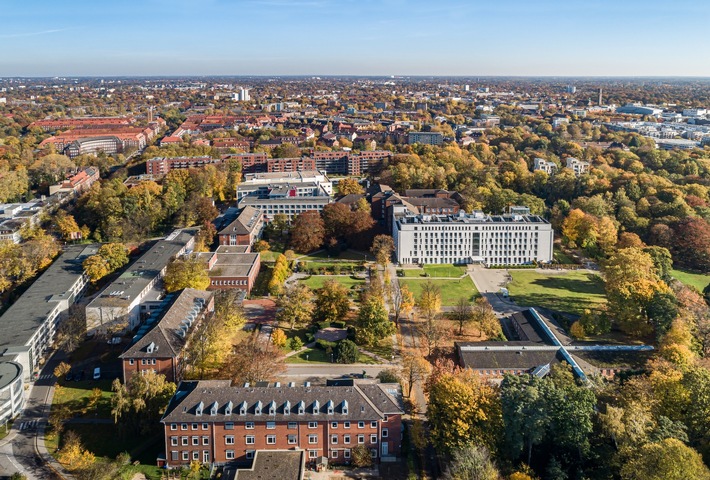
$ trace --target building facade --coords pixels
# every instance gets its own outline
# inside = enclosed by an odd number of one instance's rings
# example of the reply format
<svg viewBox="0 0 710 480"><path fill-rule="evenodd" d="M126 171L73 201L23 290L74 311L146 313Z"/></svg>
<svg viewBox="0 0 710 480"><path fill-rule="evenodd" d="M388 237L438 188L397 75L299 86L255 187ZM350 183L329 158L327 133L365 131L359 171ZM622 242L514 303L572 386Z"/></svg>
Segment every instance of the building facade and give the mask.
<svg viewBox="0 0 710 480"><path fill-rule="evenodd" d="M264 227L264 216L260 211L252 207L245 207L239 214L236 219L218 233L219 244L222 246L235 246L237 245L250 246L259 239Z"/></svg>
<svg viewBox="0 0 710 480"><path fill-rule="evenodd" d="M408 132L408 143L412 144L439 145L443 144L443 134L439 132Z"/></svg>
<svg viewBox="0 0 710 480"><path fill-rule="evenodd" d="M25 405L25 401L23 375L24 377L22 364L0 357L0 426L5 425L21 413Z"/></svg>
<svg viewBox="0 0 710 480"><path fill-rule="evenodd" d="M166 461L169 468L186 466L195 460L208 464L219 465L251 462L257 450L302 450L306 452L306 462L313 463L320 457L327 457L331 463L349 463L352 447L363 445L370 449L373 459L398 456L401 448L403 410L398 386L393 384L355 384L340 386L302 386L288 385L231 387L228 380L181 382L161 421L164 427Z"/></svg>
<svg viewBox="0 0 710 480"><path fill-rule="evenodd" d="M393 210L393 235L397 262L403 264L458 264L481 263L487 265L519 265L537 262L550 262L553 258L553 231L550 223L541 217L529 214L528 209L513 210L514 213L503 215L486 215L481 212L469 214L460 211L458 215L431 215L413 214L403 205L396 205Z"/></svg>

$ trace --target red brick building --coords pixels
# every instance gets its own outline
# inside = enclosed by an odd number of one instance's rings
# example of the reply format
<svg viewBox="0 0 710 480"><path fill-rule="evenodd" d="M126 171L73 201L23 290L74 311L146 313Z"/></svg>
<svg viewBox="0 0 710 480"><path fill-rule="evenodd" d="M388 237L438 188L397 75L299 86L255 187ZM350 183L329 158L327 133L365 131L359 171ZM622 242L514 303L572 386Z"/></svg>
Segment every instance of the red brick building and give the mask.
<svg viewBox="0 0 710 480"><path fill-rule="evenodd" d="M219 246L228 246L243 245L250 246L259 239L264 227L264 219L261 211L250 206L245 206L236 219L218 233L219 241Z"/></svg>
<svg viewBox="0 0 710 480"><path fill-rule="evenodd" d="M251 462L256 450L302 450L306 452L306 462L313 463L320 457L327 457L331 463L350 463L352 447L363 445L369 448L374 459L397 456L400 452L403 409L398 384L363 383L335 386L301 386L287 385L231 387L228 380L181 382L161 421L164 427L166 462L168 467L188 466L193 460L216 465Z"/></svg>
<svg viewBox="0 0 710 480"><path fill-rule="evenodd" d="M189 288L167 296L164 301L165 305L160 308L157 313L153 313L138 330L137 338L121 355L124 383L128 381L132 375L149 371L165 375L167 381L178 382L182 379L186 348L189 343L191 335L199 324L209 318L214 310L214 293ZM147 332L141 336L141 328L146 328Z"/></svg>
<svg viewBox="0 0 710 480"><path fill-rule="evenodd" d="M206 261L210 280L209 290L226 290L237 289L245 291L246 295L249 295L254 285L260 269L260 253L249 253L250 246L219 246L216 252L206 252L198 254L198 258Z"/></svg>

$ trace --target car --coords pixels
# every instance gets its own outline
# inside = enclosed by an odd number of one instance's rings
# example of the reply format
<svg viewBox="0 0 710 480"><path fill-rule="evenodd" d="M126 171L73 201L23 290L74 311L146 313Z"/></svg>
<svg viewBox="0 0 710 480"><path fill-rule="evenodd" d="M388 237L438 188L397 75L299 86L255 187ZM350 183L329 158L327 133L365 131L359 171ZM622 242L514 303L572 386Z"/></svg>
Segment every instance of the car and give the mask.
<svg viewBox="0 0 710 480"><path fill-rule="evenodd" d="M73 373L69 372L65 375L65 376L64 380L68 382L74 380L74 376Z"/></svg>
<svg viewBox="0 0 710 480"><path fill-rule="evenodd" d="M96 380L100 379L101 377L101 371L100 367L96 367L94 370L93 375L93 379Z"/></svg>

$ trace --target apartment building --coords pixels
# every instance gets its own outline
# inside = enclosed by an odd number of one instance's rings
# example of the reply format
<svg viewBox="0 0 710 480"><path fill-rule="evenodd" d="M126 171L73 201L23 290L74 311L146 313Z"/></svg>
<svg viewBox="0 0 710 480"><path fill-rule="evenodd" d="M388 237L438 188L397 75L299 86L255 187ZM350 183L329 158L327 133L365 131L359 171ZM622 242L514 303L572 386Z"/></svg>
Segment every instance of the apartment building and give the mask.
<svg viewBox="0 0 710 480"><path fill-rule="evenodd" d="M22 365L5 357L0 356L0 426L4 426L7 430L7 422L18 416L22 411L25 405L26 399L24 394L23 369Z"/></svg>
<svg viewBox="0 0 710 480"><path fill-rule="evenodd" d="M202 252L197 254L199 258L206 262L210 281L209 290L227 290L236 289L244 291L245 295L249 295L254 285L260 269L260 253L250 253L250 246L219 246L215 252Z"/></svg>
<svg viewBox="0 0 710 480"><path fill-rule="evenodd" d="M167 295L158 309L154 310L137 331L132 343L119 357L122 362L123 380L125 384L135 374L142 375L149 371L165 375L167 381L176 382L182 381L186 357L186 351L192 335L199 325L214 312L214 293L188 288Z"/></svg>
<svg viewBox="0 0 710 480"><path fill-rule="evenodd" d="M54 339L64 312L82 296L89 282L82 264L84 260L98 251L98 245L78 245L66 247L63 252L47 269L0 318L0 354L22 365L24 381L29 381L33 372L39 368Z"/></svg>
<svg viewBox="0 0 710 480"><path fill-rule="evenodd" d="M86 167L59 184L53 185L49 187L50 196L58 192L65 193L79 194L88 190L94 182L100 179L100 173L98 167Z"/></svg>
<svg viewBox="0 0 710 480"><path fill-rule="evenodd" d="M87 332L96 332L122 331L126 329L133 330L140 324L140 305L155 288L162 278L170 260L192 251L197 229L174 230L168 237L157 242L86 306Z"/></svg>
<svg viewBox="0 0 710 480"><path fill-rule="evenodd" d="M264 216L262 212L252 207L244 207L235 220L228 225L218 233L219 245L228 246L243 245L250 246L259 239L264 227Z"/></svg>
<svg viewBox="0 0 710 480"><path fill-rule="evenodd" d="M554 175L557 171L557 165L553 162L548 161L538 157L535 157L534 162L533 171L542 171L550 175Z"/></svg>
<svg viewBox="0 0 710 480"><path fill-rule="evenodd" d="M313 464L318 457L327 457L331 463L350 463L352 447L363 445L370 449L373 459L397 456L401 448L403 411L399 386L394 384L344 382L326 386L263 384L232 387L228 380L182 382L171 400L161 421L164 427L166 466L172 468L186 466L195 461L215 465L252 462L256 450L298 450L307 452L306 461Z"/></svg>
<svg viewBox="0 0 710 480"><path fill-rule="evenodd" d="M549 222L539 216L529 214L529 209L522 207L511 207L511 212L504 215L487 215L482 212L466 213L461 211L456 215L431 215L415 214L408 210L407 205L396 205L393 209L393 234L397 262L404 264L457 264L480 263L487 265L514 265L529 264L533 262L550 262L553 258L553 231Z"/></svg>
<svg viewBox="0 0 710 480"><path fill-rule="evenodd" d="M588 172L591 166L589 162L583 161L573 157L568 157L566 160L566 168L570 169L574 172L575 176L580 176Z"/></svg>
<svg viewBox="0 0 710 480"><path fill-rule="evenodd" d="M409 144L439 145L442 145L444 138L442 133L438 132L409 132L407 140Z"/></svg>

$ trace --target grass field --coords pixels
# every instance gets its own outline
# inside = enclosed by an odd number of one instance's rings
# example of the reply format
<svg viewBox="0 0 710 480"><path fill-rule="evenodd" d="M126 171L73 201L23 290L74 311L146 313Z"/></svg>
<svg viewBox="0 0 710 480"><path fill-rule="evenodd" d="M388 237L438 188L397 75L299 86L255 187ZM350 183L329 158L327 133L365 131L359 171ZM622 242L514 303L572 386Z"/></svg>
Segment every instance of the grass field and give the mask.
<svg viewBox="0 0 710 480"><path fill-rule="evenodd" d="M440 288L441 292L443 306L455 306L459 298L465 298L470 301L478 296L478 292L469 276L464 278L455 280L449 279L438 279L434 278L430 279L419 279L407 278L398 280L401 285L406 285L416 298L420 297L422 287L427 280L429 280Z"/></svg>
<svg viewBox="0 0 710 480"><path fill-rule="evenodd" d="M370 253L351 250L347 250L341 253L337 256L330 255L327 250L321 250L305 256L299 257L299 261L305 261L334 260L341 260L361 261L365 260L370 261L374 260Z"/></svg>
<svg viewBox="0 0 710 480"><path fill-rule="evenodd" d="M321 288L327 280L336 280L350 290L354 286L360 287L365 285L365 279L355 279L349 276L325 275L315 275L300 281L313 290Z"/></svg>
<svg viewBox="0 0 710 480"><path fill-rule="evenodd" d="M584 309L591 308L606 301L603 281L598 275L576 271L558 272L546 274L531 270L509 270L513 280L508 286L510 295L514 301L520 305L529 306L538 306L556 311L578 314L583 313Z"/></svg>
<svg viewBox="0 0 710 480"><path fill-rule="evenodd" d="M426 273L431 277L455 277L453 278L461 277L466 271L466 267L447 264L436 265L430 264L425 264L423 267L425 273Z"/></svg>
<svg viewBox="0 0 710 480"><path fill-rule="evenodd" d="M55 389L55 393L53 399L53 405L66 405L69 409L73 416L107 418L111 417L111 408L110 401L112 394L110 380L101 380L97 381L91 380L76 381L66 382L61 379L59 388ZM100 388L102 391L102 395L96 406L89 411L84 412L93 388Z"/></svg>
<svg viewBox="0 0 710 480"><path fill-rule="evenodd" d="M324 363L331 364L331 356L324 351L318 348L311 348L303 350L301 353L286 358L285 361L288 364ZM361 353L359 354L358 363L369 364L375 364L376 362L374 359Z"/></svg>
<svg viewBox="0 0 710 480"><path fill-rule="evenodd" d="M690 286L694 287L701 292L710 284L710 276L702 274L688 272L674 269L670 272L672 276L684 284Z"/></svg>
<svg viewBox="0 0 710 480"><path fill-rule="evenodd" d="M556 248L555 247L554 254L554 260L559 263L565 265L570 264L574 264L576 263L573 258L560 250Z"/></svg>

